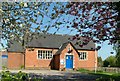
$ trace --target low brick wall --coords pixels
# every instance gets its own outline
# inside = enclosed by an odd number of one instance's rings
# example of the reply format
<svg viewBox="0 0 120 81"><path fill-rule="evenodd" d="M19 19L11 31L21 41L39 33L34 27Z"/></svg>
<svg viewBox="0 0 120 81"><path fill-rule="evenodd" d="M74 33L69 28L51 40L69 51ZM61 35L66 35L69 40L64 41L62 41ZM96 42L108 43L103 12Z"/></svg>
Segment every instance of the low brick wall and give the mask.
<svg viewBox="0 0 120 81"><path fill-rule="evenodd" d="M120 73L120 68L110 67L99 67L98 66L97 71L101 71L110 72Z"/></svg>

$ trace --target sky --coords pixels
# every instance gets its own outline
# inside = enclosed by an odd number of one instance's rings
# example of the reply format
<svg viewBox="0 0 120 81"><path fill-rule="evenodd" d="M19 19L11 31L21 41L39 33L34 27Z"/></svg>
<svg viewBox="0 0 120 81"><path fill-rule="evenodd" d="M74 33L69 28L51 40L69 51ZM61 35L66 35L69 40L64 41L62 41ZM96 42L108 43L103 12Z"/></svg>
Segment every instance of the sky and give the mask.
<svg viewBox="0 0 120 81"><path fill-rule="evenodd" d="M115 57L116 53L114 49L113 50L113 45L108 45L108 41L105 41L105 42L101 44L101 48L102 49L98 50L98 56L101 56L104 61L108 56L114 55ZM114 52L112 55L111 52Z"/></svg>
<svg viewBox="0 0 120 81"><path fill-rule="evenodd" d="M110 52L114 52L115 53L111 55L114 55L116 54L115 51L114 49L113 51L113 46L112 45L108 45L108 41L105 41L105 42L101 44L101 48L102 49L98 50L98 56L101 56L104 61L105 59L106 58L112 54L110 54ZM75 30L71 32L71 30L70 32L67 28L63 28L63 26L61 26L61 30L56 33L59 34L66 34L75 35L77 32ZM67 20L70 20L70 16L64 18ZM55 29L52 29L48 32L52 33ZM6 42L2 40L2 41L5 45ZM0 45L0 50L2 48ZM40 19L39 17L38 21ZM64 17L64 16L63 15L63 17ZM33 26L34 26L34 25L33 24Z"/></svg>

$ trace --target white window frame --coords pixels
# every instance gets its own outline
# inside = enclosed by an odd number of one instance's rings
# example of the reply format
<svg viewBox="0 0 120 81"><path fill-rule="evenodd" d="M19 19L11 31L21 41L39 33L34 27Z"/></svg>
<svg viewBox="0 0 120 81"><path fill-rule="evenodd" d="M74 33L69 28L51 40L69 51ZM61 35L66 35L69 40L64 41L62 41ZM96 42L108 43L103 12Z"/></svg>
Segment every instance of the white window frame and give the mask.
<svg viewBox="0 0 120 81"><path fill-rule="evenodd" d="M84 52L79 52L79 61L80 60L84 60L82 61L87 60L88 60L88 52ZM81 57L82 56L83 59L80 58L80 55ZM86 54L86 59L84 55ZM80 54L80 53L83 54L81 55Z"/></svg>
<svg viewBox="0 0 120 81"><path fill-rule="evenodd" d="M42 60L51 60L53 57L52 51L50 50L38 50L37 53L37 59ZM40 57L39 59L39 55L40 53ZM39 51L40 51L40 52L39 53Z"/></svg>

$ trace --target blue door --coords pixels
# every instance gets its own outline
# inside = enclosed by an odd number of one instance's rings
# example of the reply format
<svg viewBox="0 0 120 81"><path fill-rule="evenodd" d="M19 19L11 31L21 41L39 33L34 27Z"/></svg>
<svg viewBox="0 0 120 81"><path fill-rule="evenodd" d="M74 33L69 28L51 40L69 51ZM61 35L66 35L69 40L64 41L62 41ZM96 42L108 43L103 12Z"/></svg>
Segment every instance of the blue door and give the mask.
<svg viewBox="0 0 120 81"><path fill-rule="evenodd" d="M73 55L66 55L66 68L70 69L73 68Z"/></svg>

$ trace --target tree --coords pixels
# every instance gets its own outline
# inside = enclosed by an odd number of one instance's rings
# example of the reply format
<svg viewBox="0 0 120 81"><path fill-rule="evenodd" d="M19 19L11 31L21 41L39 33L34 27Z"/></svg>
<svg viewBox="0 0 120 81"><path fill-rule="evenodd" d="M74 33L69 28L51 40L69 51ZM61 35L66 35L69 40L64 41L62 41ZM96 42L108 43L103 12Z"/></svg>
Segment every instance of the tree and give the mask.
<svg viewBox="0 0 120 81"><path fill-rule="evenodd" d="M79 35L83 36L87 39L88 37L88 41L92 39L93 40L96 42L98 42L108 40L110 41L110 44L116 43L120 38L120 28L118 27L117 26L119 22L120 18L119 17L120 13L119 15L119 8L120 2L115 3L109 2L82 2L84 3L79 2L75 3L73 2L67 5L67 7L71 9L67 12L70 14L75 16L77 18L72 21L73 23L72 22L73 27L77 29L79 31Z"/></svg>
<svg viewBox="0 0 120 81"><path fill-rule="evenodd" d="M36 34L43 33L47 33L50 29L54 29L55 30L54 33L59 29L59 25L60 25L63 23L59 21L63 14L62 13L61 11L60 11L62 7L64 11L64 5L61 3L52 3L36 2L10 2L12 3L7 2L3 2L2 4L2 8L0 13L2 13L2 39L7 40L7 46L12 45L13 41L18 42L19 42L22 47L23 47L24 51L25 51L26 46L28 42L30 42L33 38L37 38L37 36L40 36ZM24 59L24 63L25 65L25 61ZM24 57L25 59L25 54Z"/></svg>
<svg viewBox="0 0 120 81"><path fill-rule="evenodd" d="M108 61L106 59L103 63L104 68L105 67L108 67L110 65Z"/></svg>
<svg viewBox="0 0 120 81"><path fill-rule="evenodd" d="M101 57L98 57L97 61L98 60L97 64L98 62L98 67L102 67L103 66L103 62Z"/></svg>
<svg viewBox="0 0 120 81"><path fill-rule="evenodd" d="M114 44L114 49L115 49L117 54L116 55L116 66L119 67L120 67L120 62L119 64L120 60L120 40L117 40L117 43ZM114 3L114 6L115 4L114 8L117 12L118 11L117 23L117 27L116 30L119 30L120 28L120 2ZM120 31L117 31L113 33L118 37L119 39L120 37L120 33L119 35Z"/></svg>
<svg viewBox="0 0 120 81"><path fill-rule="evenodd" d="M120 48L118 52L117 51L116 60L116 66L119 67L120 67Z"/></svg>
<svg viewBox="0 0 120 81"><path fill-rule="evenodd" d="M104 63L104 67L109 67L107 66L114 67L116 66L116 60L115 56L109 56L109 57L105 59L103 65Z"/></svg>
<svg viewBox="0 0 120 81"><path fill-rule="evenodd" d="M119 67L120 67L120 40L118 40L118 41L114 46L115 51L116 49L116 66Z"/></svg>
<svg viewBox="0 0 120 81"><path fill-rule="evenodd" d="M109 40L111 44L117 42L115 41L119 39L120 30L117 26L119 17L118 9L119 3L115 5L114 3L110 2L76 2L58 3L59 2L51 3L40 3L42 2L36 3L31 2L27 3L22 3L24 2L18 3L20 2L12 3L8 3L6 2L2 4L3 23L2 27L3 33L3 39L7 39L9 43L10 41L8 40L19 40L19 41L24 47L26 44L26 42L30 41L36 32L40 33L38 32L48 33L50 28L54 27L57 30L53 32L55 33L60 29L60 25L61 26L68 28L71 31L77 30L77 34L70 40L77 41L76 44L77 44L82 47L83 45L87 45L89 41L93 40L93 41L98 43L98 42L102 41ZM80 40L82 36L84 38L82 43L81 45ZM35 23L36 25L36 27L32 27ZM69 16L69 20L65 18ZM46 19L47 17L47 21Z"/></svg>
<svg viewBox="0 0 120 81"><path fill-rule="evenodd" d="M62 16L61 11L60 13L61 8L65 8L63 7L65 6L60 3L51 3L37 2L39 3L33 2L27 2L29 3L23 2L15 2L11 3L7 2L3 2L2 5L2 21L3 19L2 24L3 22L2 29L2 39L8 40L7 41L9 46L10 44L8 43L12 43L11 40L18 41L25 49L26 44L34 38L32 37L38 36L35 34L40 33L46 33L48 32L50 28L55 28L59 26L59 25L63 23L62 22L58 22L59 20Z"/></svg>
<svg viewBox="0 0 120 81"><path fill-rule="evenodd" d="M73 23L72 23L75 28L81 33L78 34L82 34L85 37L90 39L90 38L94 40L95 42L106 41L104 40L108 40L111 42L108 44L114 44L117 50L116 49L117 54L116 56L117 62L116 60L117 66L119 66L120 68L120 47L119 49L120 45L120 2L113 2L115 3L107 2L91 3L84 3L84 1L81 5L81 3L70 3L67 7L71 8L71 9L68 13L72 15L76 16L76 20L77 19L78 19L77 17L82 17L77 22ZM78 9L82 9L81 12L83 13L79 13ZM106 59L104 63L108 64L108 61L107 63ZM91 17L92 15L92 19ZM80 26L82 27L79 27Z"/></svg>

